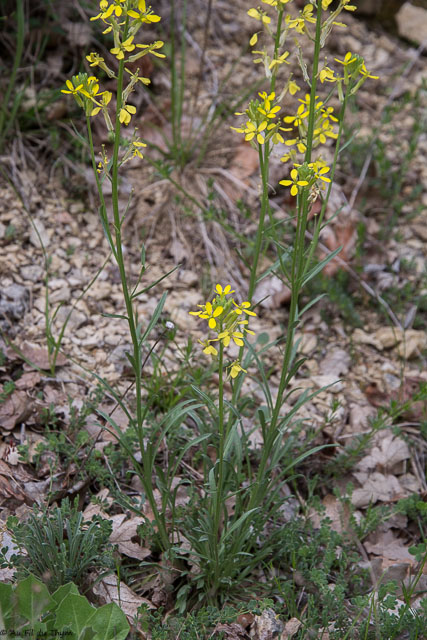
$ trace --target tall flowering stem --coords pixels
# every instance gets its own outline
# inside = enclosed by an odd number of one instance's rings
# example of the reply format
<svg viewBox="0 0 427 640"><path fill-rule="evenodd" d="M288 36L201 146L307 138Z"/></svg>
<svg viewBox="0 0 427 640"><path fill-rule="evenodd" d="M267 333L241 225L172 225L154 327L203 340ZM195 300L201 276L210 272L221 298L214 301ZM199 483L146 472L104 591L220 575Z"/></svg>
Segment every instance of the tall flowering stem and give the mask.
<svg viewBox="0 0 427 640"><path fill-rule="evenodd" d="M261 207L256 236L249 282L248 299L252 300L257 281L257 274L259 259L261 252L265 226L265 218L269 211L268 179L269 171L269 159L271 151L269 140L264 143L258 145L260 169L262 179L261 182ZM279 7L277 25L274 41L274 49L273 60L278 57L279 46L281 31L283 12L283 8ZM274 94L275 90L277 70L278 67L275 66L271 75L269 95Z"/></svg>
<svg viewBox="0 0 427 640"><path fill-rule="evenodd" d="M252 309L249 301L238 302L230 296L234 293L230 285L223 286L218 283L215 288L215 295L211 301L198 305L199 311L190 311L190 314L208 322L206 339L199 341L203 348L203 353L216 361L218 372L218 418L215 427L217 434L216 460L206 479L209 490L208 510L212 525L209 531L213 558L213 585L218 585L221 577L221 563L219 554L221 531L221 516L224 512L223 530L227 531L227 519L225 505L229 492L227 485L227 475L225 461L225 455L227 443L232 423L232 411L226 421L224 383L226 377L236 382L241 373L247 373L240 363L240 359L234 359L225 364L230 344L241 348L241 354L245 344L245 334L254 335L253 331L248 328L250 318L257 315Z"/></svg>
<svg viewBox="0 0 427 640"><path fill-rule="evenodd" d="M280 446L282 425L287 416L281 416L284 394L300 363L293 363L295 355L295 334L300 318L299 299L304 286L319 271L313 263L335 172L343 129L343 121L348 98L369 78L377 78L369 74L361 57L348 51L343 60L335 59L343 68L343 76L339 75L325 63L320 69L320 51L333 27L346 27L336 19L343 12L357 9L349 0L340 0L334 11L328 11L331 0L310 0L296 18L285 14L285 6L293 0L262 0L263 4L276 10L276 30L274 36L270 28L271 18L267 11L259 7L249 9L248 14L260 23L263 31L273 42L272 54L265 48L251 51L256 57L253 62L263 64L270 87L270 95L258 94L265 101L253 100L245 112L248 119L245 126L234 128L245 135L245 139L258 149L261 181L261 206L250 278L248 299L252 300L257 280L257 271L267 211L271 216L268 191L269 179L269 159L275 145L283 142L290 150L281 157L283 162L293 162L290 175L279 183L288 188L296 203L296 224L294 242L290 252L290 265L285 267L280 251L278 261L291 292L291 296L284 351L277 397L272 407L267 429L263 429L264 442L255 481L251 485L247 507L249 511L262 503L271 485L270 459L275 448ZM278 116L281 98L287 93L293 95L301 88L290 78L280 93L277 89L277 68L288 61L289 52L283 49L289 34L295 34L299 62L309 86L309 94L299 99L300 105L294 114L283 117L283 126ZM341 106L339 119L334 116L332 107L328 107L317 94L319 81L336 85ZM314 45L313 61L309 76L303 58L303 49L298 40L299 36L306 36ZM314 223L314 230L310 243L306 242L310 208L314 201L320 198L322 204L320 213ZM332 169L326 165L316 149L332 140L336 141ZM270 221L276 244L281 247L273 220ZM250 45L256 46L259 32L251 36ZM242 378L235 389L234 400L236 400L242 384ZM322 194L326 183L328 187L326 194ZM339 132L335 128L335 122L339 122ZM299 154L304 157L297 163Z"/></svg>
<svg viewBox="0 0 427 640"><path fill-rule="evenodd" d="M70 94L85 111L91 159L100 200L100 215L104 231L119 270L125 310L125 315L133 348L129 357L133 369L136 395L135 406L136 415L134 421L141 452L141 469L139 473L148 502L153 513L162 548L166 550L171 547L164 513L160 511L156 502L152 485L154 458L150 445L144 443L144 418L146 411L142 396L142 338L134 302L135 289L130 286L124 257L122 231L124 216L119 209L119 169L131 158L137 156L142 158L141 148L146 145L134 133L130 141L123 143L121 132L122 126L128 126L137 109L129 102L129 98L138 83L148 84L149 80L128 69L126 64L150 53L159 57L164 56L158 51L164 43L157 41L148 45L134 43L135 36L144 23L158 22L160 18L146 5L145 0L122 0L118 3L99 0L100 13L92 19L102 21L107 27L105 31L113 31L114 46L110 51L118 61L117 76L98 53L92 52L86 57L91 68L99 66L110 78L117 78L116 108L112 122L108 108L112 95L107 91L99 91L99 79L84 72L67 81L63 93ZM110 159L103 148L100 160L97 164L90 119L102 112L109 132L113 139L113 151ZM113 222L110 227L103 191L103 180L111 181L113 212ZM125 87L125 72L131 76ZM140 464L134 459L135 465Z"/></svg>

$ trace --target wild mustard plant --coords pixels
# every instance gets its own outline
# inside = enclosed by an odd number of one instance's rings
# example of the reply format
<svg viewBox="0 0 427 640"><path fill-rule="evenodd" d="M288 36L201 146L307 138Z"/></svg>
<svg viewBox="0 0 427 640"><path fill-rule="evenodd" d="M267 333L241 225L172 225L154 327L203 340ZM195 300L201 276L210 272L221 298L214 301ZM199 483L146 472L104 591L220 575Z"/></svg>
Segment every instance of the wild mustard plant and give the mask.
<svg viewBox="0 0 427 640"><path fill-rule="evenodd" d="M329 256L319 264L314 263L314 256L330 193L340 147L347 101L371 75L367 70L363 58L350 52L339 63L343 69L342 75L321 59L320 51L333 27L345 27L337 19L342 12L355 10L348 0L342 0L334 11L329 11L330 0L310 0L295 18L286 12L291 0L262 0L262 6L249 8L248 15L258 23L257 30L250 39L255 64L262 65L269 86L251 101L244 112L245 122L234 128L258 151L261 177L261 205L247 300L239 310L250 309L256 285L259 258L265 241L266 218L270 218L274 242L279 253L277 264L292 292L282 367L276 397L272 396L260 353L247 343L247 355L243 358L246 326L233 319L234 327L229 331L223 331L231 310L225 307L224 293L231 295L231 289L217 287L217 296L194 314L205 320L215 336L202 342L204 353L218 359L219 376L218 395L218 422L219 442L216 462L210 470L206 483L210 500L208 508L197 516L193 527L198 536L188 532L211 595L217 594L236 580L244 578L252 565L248 557L259 559L275 553L273 537L268 542L262 538L268 524L277 519L281 487L293 467L301 460L320 449L315 448L292 459L292 419L300 407L317 392L302 394L287 415L281 413L290 380L297 372L303 360L296 361L295 332L304 310L299 307L300 294L306 284L337 252ZM257 363L267 406L258 415L263 442L257 465L252 467L249 459L243 464L237 437L232 438L241 419L238 409L247 367L253 359ZM288 148L281 159L290 168L280 184L288 188L296 203L296 225L294 246L284 248L271 215L269 199L269 159L279 144ZM286 94L296 97L301 89L291 76L279 86L279 71L292 57L287 43L295 42L295 52L308 87L304 97L298 98L294 112L284 113L281 103ZM224 337L241 348L231 398L226 405L228 416L224 416L223 380ZM320 98L318 85L335 87L342 107L337 115L328 103L333 91L325 98ZM306 245L310 206L319 198L323 207L314 222L313 240ZM315 48L310 71L304 59L303 39ZM336 144L332 165L328 166L322 155L322 146ZM236 501L233 515L228 514L225 504L233 496ZM285 253L291 258L286 262L282 259Z"/></svg>
<svg viewBox="0 0 427 640"><path fill-rule="evenodd" d="M271 469L271 455L281 439L283 428L288 422L288 416L281 416L281 409L290 380L296 373L302 361L295 362L295 332L303 312L299 306L300 294L306 284L337 252L333 253L319 264L314 263L314 257L334 177L341 142L345 112L348 100L368 78L377 78L368 72L361 56L348 51L343 60L335 59L340 66L341 72L328 65L326 59L322 64L321 51L333 27L345 28L345 24L336 20L344 12L357 10L348 0L341 0L335 10L329 11L330 0L310 0L295 18L286 11L292 0L262 0L263 6L249 9L247 14L260 24L250 40L255 64L261 64L270 88L250 103L245 111L246 125L234 128L258 150L261 176L261 207L250 279L248 301L252 300L257 282L258 263L264 239L266 215L271 218L269 198L269 160L277 145L284 143L290 149L280 158L290 169L280 184L290 189L296 205L296 224L294 244L289 248L284 248L271 220L275 244L279 251L278 264L283 278L291 290L291 298L284 354L278 392L263 429L264 445L248 508L253 508L265 499L271 486L266 470ZM283 115L281 103L287 93L296 97L301 89L293 80L291 75L278 87L278 71L292 56L287 43L295 43L295 53L309 90L303 98L297 98L299 104L293 113ZM314 220L311 241L306 243L310 207L317 198L322 202L321 211ZM332 166L328 166L322 156L322 145L336 143ZM328 102L335 88L341 107L337 115ZM311 70L304 59L304 47L308 45L314 48ZM318 96L319 85L331 85L325 100ZM285 263L282 256L286 252L291 260ZM240 392L236 384L235 395Z"/></svg>
<svg viewBox="0 0 427 640"><path fill-rule="evenodd" d="M92 69L98 67L110 78L116 78L117 84L115 111L110 115L111 92L100 89L101 81L94 75L81 73L67 80L63 93L72 95L78 104L85 112L90 153L100 200L99 212L104 232L119 270L125 310L116 316L127 321L132 343L132 352L127 354L134 372L135 384L135 418L119 394L110 389L108 383L97 377L113 394L137 432L141 455L141 462L137 461L132 450L128 452L143 485L146 496L154 516L161 548L168 549L170 545L164 513L155 500L152 483L154 459L160 441L145 438L144 422L148 409L144 404L142 396L142 348L151 330L158 320L165 300L165 295L161 299L148 326L143 331L134 302L147 288L139 288L145 269L145 249L141 253L141 266L139 276L134 284L130 284L124 258L122 235L122 227L126 212L119 212L119 168L133 157L143 158L142 150L145 145L134 130L130 139L125 140L121 133L122 126L128 127L137 109L131 102L132 94L138 86L149 84L149 79L140 76L138 70L132 71L127 65L149 54L159 57L164 57L160 50L163 46L162 40L146 44L138 41L140 29L143 25L160 22L160 17L142 0L99 0L99 14L90 19L101 21L105 26L104 33L113 33L114 45L110 50L112 61L107 61L96 52L91 52L86 59ZM104 117L113 145L111 157L103 147L99 161L93 144L91 119L101 113ZM103 184L106 179L111 183L113 208L113 223L109 221L104 197ZM110 416L103 416L119 435L120 430Z"/></svg>

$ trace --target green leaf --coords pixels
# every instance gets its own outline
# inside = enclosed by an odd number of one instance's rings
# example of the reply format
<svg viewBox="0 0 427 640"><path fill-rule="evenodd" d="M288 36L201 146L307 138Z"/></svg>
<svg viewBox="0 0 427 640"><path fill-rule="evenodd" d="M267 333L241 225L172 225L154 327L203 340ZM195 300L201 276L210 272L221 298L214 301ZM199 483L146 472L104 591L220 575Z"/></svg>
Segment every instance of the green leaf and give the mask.
<svg viewBox="0 0 427 640"><path fill-rule="evenodd" d="M151 319L144 333L139 341L140 347L144 343L151 331L157 323L162 312L165 301L166 301L167 293L165 292L162 296L160 300L155 309ZM139 294L134 294L137 295Z"/></svg>
<svg viewBox="0 0 427 640"><path fill-rule="evenodd" d="M127 321L128 321L128 317L124 315L120 314L114 314L105 312L100 314L100 315L104 317L113 318L123 319Z"/></svg>
<svg viewBox="0 0 427 640"><path fill-rule="evenodd" d="M88 622L89 625L97 632L93 639L94 640L125 640L129 632L130 628L125 615L121 609L113 602L101 607L94 612Z"/></svg>
<svg viewBox="0 0 427 640"><path fill-rule="evenodd" d="M53 593L51 597L55 602L57 607L60 605L64 598L70 594L79 595L79 592L77 587L74 583L70 582L61 586Z"/></svg>
<svg viewBox="0 0 427 640"><path fill-rule="evenodd" d="M0 631L4 631L10 627L10 615L12 608L12 595L13 589L11 584L0 583Z"/></svg>
<svg viewBox="0 0 427 640"><path fill-rule="evenodd" d="M306 275L301 285L301 289L302 288L333 259L342 249L341 245L340 247L335 250L329 254L321 261L310 270Z"/></svg>
<svg viewBox="0 0 427 640"><path fill-rule="evenodd" d="M94 629L90 626L85 626L81 632L80 633L77 640L94 640L95 634L95 633ZM66 640L70 640L72 639L68 639Z"/></svg>
<svg viewBox="0 0 427 640"><path fill-rule="evenodd" d="M35 625L42 613L50 608L52 604L52 599L45 584L31 574L26 578L17 584L14 593L17 603L17 613L31 623L31 625Z"/></svg>
<svg viewBox="0 0 427 640"><path fill-rule="evenodd" d="M94 609L89 603L87 599L83 596L72 593L69 593L61 602L56 612L56 629L63 629L68 627L79 637L80 633L88 623L89 618L93 615Z"/></svg>
<svg viewBox="0 0 427 640"><path fill-rule="evenodd" d="M178 269L180 265L177 265L168 272L146 287L132 294L131 297L132 300L141 295L145 293L154 287L159 283L170 275L177 269ZM145 258L145 253L144 255L144 260Z"/></svg>

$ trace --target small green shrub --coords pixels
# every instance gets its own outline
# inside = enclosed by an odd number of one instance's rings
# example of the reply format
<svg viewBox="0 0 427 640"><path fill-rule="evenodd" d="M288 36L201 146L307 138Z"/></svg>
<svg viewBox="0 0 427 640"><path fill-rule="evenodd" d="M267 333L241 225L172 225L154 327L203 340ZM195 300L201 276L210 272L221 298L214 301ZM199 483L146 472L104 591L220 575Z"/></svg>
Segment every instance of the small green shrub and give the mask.
<svg viewBox="0 0 427 640"><path fill-rule="evenodd" d="M8 561L6 558L7 548L1 550L3 565L15 569L18 579L32 573L42 580L52 590L73 581L80 587L85 586L87 572L92 569L111 569L114 565L112 555L113 547L108 543L112 528L110 521L94 516L90 522L84 520L82 512L78 511L78 500L72 506L67 497L60 506L50 512L46 509L41 509L35 506L34 511L25 522L19 522L16 516L9 517L7 523L13 544L18 548L19 553L13 553Z"/></svg>

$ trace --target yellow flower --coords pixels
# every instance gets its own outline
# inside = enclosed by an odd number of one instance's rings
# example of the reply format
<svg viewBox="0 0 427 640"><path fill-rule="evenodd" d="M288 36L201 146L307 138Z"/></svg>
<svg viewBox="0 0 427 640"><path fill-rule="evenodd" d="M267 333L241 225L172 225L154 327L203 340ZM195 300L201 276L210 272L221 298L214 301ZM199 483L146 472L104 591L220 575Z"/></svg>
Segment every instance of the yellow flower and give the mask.
<svg viewBox="0 0 427 640"><path fill-rule="evenodd" d="M216 319L223 313L224 309L221 305L217 306L214 308L211 302L208 302L204 305L198 305L201 309L201 311L195 312L188 312L192 315L198 316L202 319L207 319L209 328L214 330L217 325Z"/></svg>
<svg viewBox="0 0 427 640"><path fill-rule="evenodd" d="M306 28L306 23L315 23L316 21L313 15L313 5L309 4L304 7L303 12L300 12L300 17L293 19L291 19L289 15L286 16L285 21L288 27L295 30L299 33L303 34Z"/></svg>
<svg viewBox="0 0 427 640"><path fill-rule="evenodd" d="M342 0L344 5L343 8L348 11L353 11L357 10L357 7L354 5L349 5L350 0Z"/></svg>
<svg viewBox="0 0 427 640"><path fill-rule="evenodd" d="M230 285L226 285L224 288L219 284L217 284L215 288L216 292L220 295L228 295L235 292L234 290L231 290L231 286Z"/></svg>
<svg viewBox="0 0 427 640"><path fill-rule="evenodd" d="M299 180L299 175L297 169L293 168L291 172L291 180L283 180L278 183L284 186L291 186L290 192L292 196L296 196L299 190L298 187L303 187L308 185L308 181L304 180Z"/></svg>
<svg viewBox="0 0 427 640"><path fill-rule="evenodd" d="M140 78L138 74L138 69L135 73L125 67L125 71L131 75L133 81L135 82L139 81L143 84L149 86L147 85L151 84L151 80L148 78L142 76Z"/></svg>
<svg viewBox="0 0 427 640"><path fill-rule="evenodd" d="M150 7L147 12L145 0L141 0L138 4L139 13L131 9L127 11L127 16L134 18L137 22L144 23L152 23L159 22L162 18L152 12Z"/></svg>
<svg viewBox="0 0 427 640"><path fill-rule="evenodd" d="M136 113L136 109L134 106L130 105L125 105L120 109L119 118L120 122L126 125L126 126L130 123L131 119L131 115L133 115Z"/></svg>
<svg viewBox="0 0 427 640"><path fill-rule="evenodd" d="M104 58L100 56L95 52L93 52L86 56L86 58L90 64L91 68L98 65L102 62L104 62Z"/></svg>
<svg viewBox="0 0 427 640"><path fill-rule="evenodd" d="M239 360L235 360L229 367L229 374L233 379L237 377L238 374L242 371L246 373L247 373L247 370L243 369L240 364Z"/></svg>
<svg viewBox="0 0 427 640"><path fill-rule="evenodd" d="M79 84L75 88L73 84L70 80L66 80L66 85L68 89L68 90L65 89L61 90L62 93L67 94L71 94L75 96L79 93L83 86L83 83Z"/></svg>
<svg viewBox="0 0 427 640"><path fill-rule="evenodd" d="M111 53L116 56L118 60L123 60L125 51L130 52L134 50L135 46L133 43L134 36L130 36L126 40L110 50Z"/></svg>
<svg viewBox="0 0 427 640"><path fill-rule="evenodd" d="M252 8L247 11L247 14L251 17L256 19L262 21L263 24L268 24L271 22L271 18L264 12L254 8Z"/></svg>
<svg viewBox="0 0 427 640"><path fill-rule="evenodd" d="M258 94L263 100L263 105L258 107L258 111L263 115L268 118L275 118L280 110L280 106L277 105L273 107L270 105L275 98L275 93L273 92L268 95L265 91Z"/></svg>
<svg viewBox="0 0 427 640"><path fill-rule="evenodd" d="M294 81L290 80L288 83L288 88L291 95L295 95L295 94L300 88Z"/></svg>
<svg viewBox="0 0 427 640"><path fill-rule="evenodd" d="M112 4L108 5L108 0L101 0L99 4L101 11L98 15L91 18L91 20L95 20L99 19L99 18L105 22L114 13L116 17L120 17L123 12L123 7L121 6L126 0L113 0Z"/></svg>
<svg viewBox="0 0 427 640"><path fill-rule="evenodd" d="M336 58L335 59L338 63L342 64L346 67L356 60L356 58L351 52L347 52L343 60L340 60Z"/></svg>
<svg viewBox="0 0 427 640"><path fill-rule="evenodd" d="M318 160L308 164L308 166L313 170L315 179L317 180L321 180L327 183L331 183L331 179L325 175L330 171L330 167L328 167L322 160Z"/></svg>
<svg viewBox="0 0 427 640"><path fill-rule="evenodd" d="M334 0L322 0L322 8L323 10L327 10L329 6L332 2Z"/></svg>
<svg viewBox="0 0 427 640"><path fill-rule="evenodd" d="M319 78L321 82L322 83L326 81L331 82L336 82L337 78L335 77L334 72L333 70L326 66L320 71L319 76Z"/></svg>
<svg viewBox="0 0 427 640"><path fill-rule="evenodd" d="M237 304L233 299L233 303L235 306L237 308L232 310L238 315L246 314L250 316L255 316L258 315L254 312L249 310L250 304L251 303L247 301L241 302L243 303Z"/></svg>
<svg viewBox="0 0 427 640"><path fill-rule="evenodd" d="M377 79L379 79L379 76L376 76L372 75L368 72L364 63L363 62L359 70L359 73L366 78Z"/></svg>
<svg viewBox="0 0 427 640"><path fill-rule="evenodd" d="M227 330L222 332L218 336L218 340L221 340L224 346L226 347L230 344L230 340L233 339L234 343L239 347L244 345L243 336L243 332Z"/></svg>
<svg viewBox="0 0 427 640"><path fill-rule="evenodd" d="M250 334L251 335L255 335L255 332L251 330L248 329L244 326L243 329L243 331ZM237 323L238 325L246 325L248 324L248 320L238 320ZM241 326L240 328L242 328Z"/></svg>
<svg viewBox="0 0 427 640"><path fill-rule="evenodd" d="M269 70L276 66L279 66L284 63L289 64L290 64L286 59L289 55L289 51L286 51L277 58L272 59L272 60L269 66Z"/></svg>
<svg viewBox="0 0 427 640"><path fill-rule="evenodd" d="M217 356L218 352L216 348L209 344L210 342L209 340L203 341L199 340L199 343L203 346L204 346L203 352L207 355Z"/></svg>
<svg viewBox="0 0 427 640"><path fill-rule="evenodd" d="M250 121L246 121L246 127L237 128L235 127L230 127L234 130L238 132L245 133L245 140L248 141L252 140L255 136L259 144L264 144L265 141L262 132L266 129L267 125L267 120L263 120L259 125L257 125Z"/></svg>
<svg viewBox="0 0 427 640"><path fill-rule="evenodd" d="M249 44L251 45L249 46L253 46L257 43L258 39L258 34L256 33L254 33L250 39Z"/></svg>
<svg viewBox="0 0 427 640"><path fill-rule="evenodd" d="M146 147L147 145L141 141L137 140L132 142L133 152L133 157L137 156L142 159L143 155L140 150L141 147Z"/></svg>
<svg viewBox="0 0 427 640"><path fill-rule="evenodd" d="M150 45L140 44L136 44L136 48L142 49L144 50L130 57L130 60L133 61L149 53L151 53L157 57L162 58L166 58L165 54L159 53L155 50L162 48L165 42L162 41L156 41Z"/></svg>
<svg viewBox="0 0 427 640"><path fill-rule="evenodd" d="M277 6L286 4L287 3L293 0L262 0L262 2L271 6L277 7Z"/></svg>
<svg viewBox="0 0 427 640"><path fill-rule="evenodd" d="M301 104L298 108L297 112L295 116L287 116L283 118L284 122L290 124L292 124L297 127L301 125L302 124L304 119L308 117L309 113L309 111L305 109L305 108L304 104Z"/></svg>

